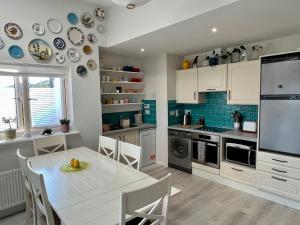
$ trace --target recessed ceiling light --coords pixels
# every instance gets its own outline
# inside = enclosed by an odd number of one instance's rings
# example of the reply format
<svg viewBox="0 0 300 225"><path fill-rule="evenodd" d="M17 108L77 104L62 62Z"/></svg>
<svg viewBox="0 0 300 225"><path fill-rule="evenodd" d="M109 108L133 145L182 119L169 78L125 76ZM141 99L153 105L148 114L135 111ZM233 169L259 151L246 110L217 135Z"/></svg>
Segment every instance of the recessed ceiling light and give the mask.
<svg viewBox="0 0 300 225"><path fill-rule="evenodd" d="M146 50L143 48L142 47L140 51L143 52Z"/></svg>
<svg viewBox="0 0 300 225"><path fill-rule="evenodd" d="M215 27L210 30L214 33L215 33L219 30Z"/></svg>

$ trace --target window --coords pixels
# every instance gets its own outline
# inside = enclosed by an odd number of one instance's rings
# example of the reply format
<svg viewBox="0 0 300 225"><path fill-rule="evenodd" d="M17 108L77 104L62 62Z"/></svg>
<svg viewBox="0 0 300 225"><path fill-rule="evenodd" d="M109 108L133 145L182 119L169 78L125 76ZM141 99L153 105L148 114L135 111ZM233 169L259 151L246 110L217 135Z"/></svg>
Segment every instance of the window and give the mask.
<svg viewBox="0 0 300 225"><path fill-rule="evenodd" d="M9 128L8 124L3 123L2 117L17 119L11 124L13 128L16 128L27 131L38 129L38 130L49 127L57 127L60 123L60 119L67 117L66 88L66 78L63 76L57 76L49 74L38 73L35 70L31 75L30 69L26 68L26 73L22 73L22 71L12 74L2 72L7 70L2 69L0 64L0 132ZM40 73L41 69L38 70Z"/></svg>

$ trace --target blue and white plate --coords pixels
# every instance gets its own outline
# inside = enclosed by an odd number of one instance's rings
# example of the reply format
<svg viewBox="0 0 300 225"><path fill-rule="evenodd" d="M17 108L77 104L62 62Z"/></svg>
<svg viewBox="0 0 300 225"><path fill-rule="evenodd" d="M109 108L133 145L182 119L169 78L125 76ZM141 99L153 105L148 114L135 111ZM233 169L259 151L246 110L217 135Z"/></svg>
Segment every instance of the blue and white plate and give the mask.
<svg viewBox="0 0 300 225"><path fill-rule="evenodd" d="M10 46L8 50L9 54L12 58L19 59L23 57L24 55L22 48L16 45L11 45L13 46Z"/></svg>
<svg viewBox="0 0 300 225"><path fill-rule="evenodd" d="M56 48L60 50L64 49L66 45L65 46L65 42L62 38L58 37L54 39L53 43Z"/></svg>
<svg viewBox="0 0 300 225"><path fill-rule="evenodd" d="M78 18L76 14L72 12L70 12L67 16L67 18L70 24L75 25L78 23Z"/></svg>

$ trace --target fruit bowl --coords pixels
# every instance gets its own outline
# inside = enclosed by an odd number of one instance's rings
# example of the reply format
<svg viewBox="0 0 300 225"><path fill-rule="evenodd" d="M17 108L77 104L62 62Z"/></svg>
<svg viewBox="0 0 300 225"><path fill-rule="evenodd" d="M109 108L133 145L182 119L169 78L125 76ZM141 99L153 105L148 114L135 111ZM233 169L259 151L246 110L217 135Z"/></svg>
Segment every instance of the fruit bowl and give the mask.
<svg viewBox="0 0 300 225"><path fill-rule="evenodd" d="M84 161L80 161L78 160L72 159L69 164L63 165L61 166L60 170L63 172L76 172L86 169L90 167L90 163Z"/></svg>

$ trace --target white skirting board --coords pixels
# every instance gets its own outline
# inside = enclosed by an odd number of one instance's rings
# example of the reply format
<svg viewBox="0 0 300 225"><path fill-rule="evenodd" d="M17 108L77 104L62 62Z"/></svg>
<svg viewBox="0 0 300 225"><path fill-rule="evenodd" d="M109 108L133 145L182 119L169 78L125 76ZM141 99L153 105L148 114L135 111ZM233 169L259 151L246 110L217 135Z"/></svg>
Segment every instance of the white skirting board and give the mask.
<svg viewBox="0 0 300 225"><path fill-rule="evenodd" d="M266 192L260 190L254 187L249 186L220 176L215 174L210 173L208 172L193 168L192 174L195 175L199 176L206 179L216 182L247 193L263 198L267 200L275 202L295 209L300 210L300 202L294 201L290 199L285 198Z"/></svg>

